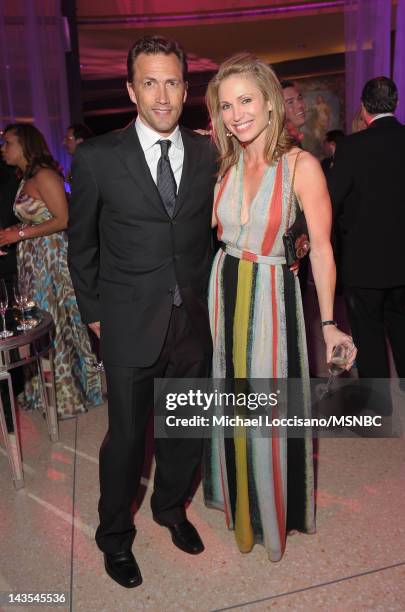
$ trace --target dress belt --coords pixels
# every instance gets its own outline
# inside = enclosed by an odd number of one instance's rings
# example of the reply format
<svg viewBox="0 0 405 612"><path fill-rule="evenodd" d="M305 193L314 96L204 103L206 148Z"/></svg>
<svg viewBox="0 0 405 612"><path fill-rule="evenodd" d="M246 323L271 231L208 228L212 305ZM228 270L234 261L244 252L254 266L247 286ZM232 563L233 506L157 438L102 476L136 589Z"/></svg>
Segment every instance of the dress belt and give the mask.
<svg viewBox="0 0 405 612"><path fill-rule="evenodd" d="M258 255L245 250L241 250L235 247L228 245L222 244L221 247L225 252L227 254L240 259L244 260L263 264L268 265L286 265L286 260L284 256L268 256Z"/></svg>

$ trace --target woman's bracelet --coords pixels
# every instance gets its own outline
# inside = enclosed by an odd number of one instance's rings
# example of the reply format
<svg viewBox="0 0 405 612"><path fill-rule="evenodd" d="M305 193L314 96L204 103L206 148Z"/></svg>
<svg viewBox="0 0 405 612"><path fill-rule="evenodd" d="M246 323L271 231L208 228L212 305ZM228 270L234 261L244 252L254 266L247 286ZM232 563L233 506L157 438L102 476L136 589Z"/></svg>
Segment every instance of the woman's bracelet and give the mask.
<svg viewBox="0 0 405 612"><path fill-rule="evenodd" d="M337 322L334 320L326 320L321 322L321 326L322 330L325 326L331 325L335 325L333 326L337 327Z"/></svg>
<svg viewBox="0 0 405 612"><path fill-rule="evenodd" d="M23 239L27 237L25 232L24 229L28 227L28 224L26 223L21 223L19 227L18 234L21 239Z"/></svg>

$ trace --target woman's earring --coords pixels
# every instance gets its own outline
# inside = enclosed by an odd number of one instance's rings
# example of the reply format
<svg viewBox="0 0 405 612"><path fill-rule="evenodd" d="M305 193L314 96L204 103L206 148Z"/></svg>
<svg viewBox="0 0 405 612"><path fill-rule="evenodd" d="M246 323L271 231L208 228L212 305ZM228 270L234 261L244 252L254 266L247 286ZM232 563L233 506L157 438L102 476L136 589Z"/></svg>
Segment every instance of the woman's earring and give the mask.
<svg viewBox="0 0 405 612"><path fill-rule="evenodd" d="M226 135L228 138L233 136L233 133L229 131L228 132L227 130Z"/></svg>

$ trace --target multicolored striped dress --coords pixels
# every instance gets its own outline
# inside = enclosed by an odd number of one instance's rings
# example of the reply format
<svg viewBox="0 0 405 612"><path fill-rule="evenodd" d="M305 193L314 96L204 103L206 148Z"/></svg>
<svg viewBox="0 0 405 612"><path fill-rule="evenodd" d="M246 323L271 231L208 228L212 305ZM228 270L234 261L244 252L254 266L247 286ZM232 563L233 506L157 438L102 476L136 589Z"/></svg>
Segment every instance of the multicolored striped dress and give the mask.
<svg viewBox="0 0 405 612"><path fill-rule="evenodd" d="M286 267L282 237L285 227L290 187L288 161L285 155L274 165L266 168L260 187L249 207L247 223L241 223L243 188L243 155L217 186L214 209L218 225L218 239L224 244L215 257L210 280L209 305L214 349L213 360L213 378L230 379L299 379L301 410L304 415L310 415L310 390L305 329L299 283L297 277ZM243 436L238 431L233 438L225 438L219 427L215 428L212 438L206 446L204 473L204 492L206 505L224 510L228 527L235 530L236 541L241 552L249 552L256 542L264 544L271 560L276 561L283 556L287 531L294 529L310 533L315 531L314 508L314 476L311 434L301 438L289 438L279 432L262 438L248 428ZM294 221L293 210L290 223Z"/></svg>

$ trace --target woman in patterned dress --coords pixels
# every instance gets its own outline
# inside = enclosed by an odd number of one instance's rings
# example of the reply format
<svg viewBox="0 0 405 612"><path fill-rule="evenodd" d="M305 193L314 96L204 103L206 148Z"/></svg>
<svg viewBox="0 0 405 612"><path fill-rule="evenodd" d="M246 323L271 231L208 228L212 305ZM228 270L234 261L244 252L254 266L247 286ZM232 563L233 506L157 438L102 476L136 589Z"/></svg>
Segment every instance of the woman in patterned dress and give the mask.
<svg viewBox="0 0 405 612"><path fill-rule="evenodd" d="M8 125L4 132L3 156L7 164L17 166L22 176L20 186L15 199L14 210L22 225L0 230L0 245L18 242L17 253L18 275L27 287L38 307L52 314L56 326L55 345L55 379L58 414L60 418L67 418L86 411L88 406L102 404L100 375L93 366L94 358L90 346L87 330L80 317L67 265L67 244L65 232L68 218L68 209L62 176L57 163L52 157L41 133L33 125L19 123ZM33 409L41 405L37 376L27 367L24 408Z"/></svg>
<svg viewBox="0 0 405 612"><path fill-rule="evenodd" d="M335 280L335 266L330 242L331 206L325 181L320 165L314 157L292 145L285 131L284 103L280 85L272 69L246 52L233 57L223 63L208 87L207 102L213 127L213 134L220 153L220 167L212 222L224 247L216 254L211 275L209 301L214 350L213 359L213 378L242 379L251 379L292 378L299 379L299 407L305 415L310 413L309 375L304 321L299 283L294 273L286 266L282 236L285 230L292 173L296 162L294 191L305 212L310 235L312 268L317 291L322 321L332 321ZM234 530L240 552L249 552L256 541L264 544L270 559L277 562L283 555L287 531L295 529L310 533L315 531L312 439L309 432L301 438L288 438L280 432L262 437L252 428L227 440L217 427L207 447L205 463L204 490L207 505L225 510L228 527ZM348 368L352 365L356 352L351 338L332 324L323 327L327 361L331 356L333 346L343 343L351 350ZM290 226L295 219L295 207L291 208ZM288 415L296 410L288 404Z"/></svg>

